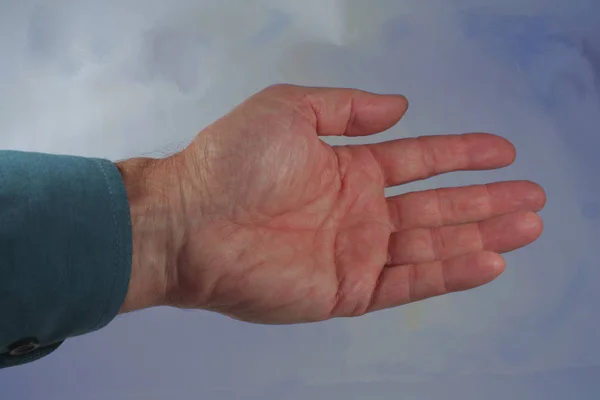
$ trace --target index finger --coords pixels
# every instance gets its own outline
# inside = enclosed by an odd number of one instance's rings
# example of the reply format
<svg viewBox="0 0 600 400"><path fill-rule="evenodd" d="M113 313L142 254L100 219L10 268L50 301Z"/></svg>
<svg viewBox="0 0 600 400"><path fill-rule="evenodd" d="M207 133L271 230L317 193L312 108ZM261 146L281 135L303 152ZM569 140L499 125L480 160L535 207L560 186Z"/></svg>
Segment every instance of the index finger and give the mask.
<svg viewBox="0 0 600 400"><path fill-rule="evenodd" d="M447 172L471 170L486 170L504 167L513 163L516 157L515 147L507 140L499 136L485 133L470 133L472 134L430 136L402 139L368 145L366 145L380 165L384 176L386 186L393 186L424 179Z"/></svg>

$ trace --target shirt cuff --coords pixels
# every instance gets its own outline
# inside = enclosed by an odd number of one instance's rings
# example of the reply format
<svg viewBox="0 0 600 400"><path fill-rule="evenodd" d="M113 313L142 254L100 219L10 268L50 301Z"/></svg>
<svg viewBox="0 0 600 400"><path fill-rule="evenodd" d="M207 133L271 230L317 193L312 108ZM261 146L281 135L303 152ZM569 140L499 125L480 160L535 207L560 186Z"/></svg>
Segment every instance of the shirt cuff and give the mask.
<svg viewBox="0 0 600 400"><path fill-rule="evenodd" d="M112 162L100 159L0 150L0 316L0 368L29 362L52 352L64 339L97 330L105 326L117 315L126 295L131 271L132 245L130 214L126 191L120 173ZM23 354L16 354L15 345L28 342L30 350Z"/></svg>

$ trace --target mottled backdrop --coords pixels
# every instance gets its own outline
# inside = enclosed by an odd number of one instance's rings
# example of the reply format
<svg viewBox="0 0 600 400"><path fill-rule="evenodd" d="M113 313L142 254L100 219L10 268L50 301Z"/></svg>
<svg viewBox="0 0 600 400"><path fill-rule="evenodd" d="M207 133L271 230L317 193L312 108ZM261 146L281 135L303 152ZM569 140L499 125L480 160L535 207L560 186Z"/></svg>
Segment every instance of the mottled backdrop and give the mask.
<svg viewBox="0 0 600 400"><path fill-rule="evenodd" d="M404 187L402 191L506 179L533 179L547 188L546 231L538 243L509 255L507 273L486 287L356 319L289 327L249 326L212 313L156 309L120 317L102 331L67 341L55 354L33 364L0 372L0 398L8 400L201 399L597 399L600 395L600 275L598 253L600 242L600 160L600 2L596 0L292 0L282 1L102 0L0 0L0 147L95 156L118 159L139 155L162 156L183 147L198 131L255 91L275 82L352 87L407 95L412 105L401 125L375 138L380 140L417 135L487 131L504 135L518 145L518 163L504 171L452 174Z"/></svg>

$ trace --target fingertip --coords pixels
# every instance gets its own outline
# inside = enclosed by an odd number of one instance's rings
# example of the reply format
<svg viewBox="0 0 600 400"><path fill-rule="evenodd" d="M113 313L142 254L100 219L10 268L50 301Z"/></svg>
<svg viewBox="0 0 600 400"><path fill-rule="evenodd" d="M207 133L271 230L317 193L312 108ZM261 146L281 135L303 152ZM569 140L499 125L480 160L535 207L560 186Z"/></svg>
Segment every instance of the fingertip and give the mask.
<svg viewBox="0 0 600 400"><path fill-rule="evenodd" d="M515 145L507 139L505 138L503 138L507 144L510 150L511 156L510 156L508 164L511 165L516 161L518 153Z"/></svg>
<svg viewBox="0 0 600 400"><path fill-rule="evenodd" d="M476 286L482 285L492 281L504 272L506 265L504 257L497 253L489 251L483 251L476 254L474 262L478 267L478 273L480 280Z"/></svg>
<svg viewBox="0 0 600 400"><path fill-rule="evenodd" d="M397 98L398 103L397 107L399 111L400 116L399 120L404 117L404 116L407 112L410 106L410 104L407 97L403 95L398 95L394 96Z"/></svg>
<svg viewBox="0 0 600 400"><path fill-rule="evenodd" d="M510 141L505 138L495 134L487 133L472 133L464 136L471 147L472 155L472 164L474 169L493 169L505 167L511 165L516 159L516 148Z"/></svg>
<svg viewBox="0 0 600 400"><path fill-rule="evenodd" d="M378 94L367 92L361 92L366 93L371 96L374 96L373 101L377 103L380 107L385 108L387 112L397 115L399 119L405 114L409 107L409 102L406 96L399 94Z"/></svg>
<svg viewBox="0 0 600 400"><path fill-rule="evenodd" d="M547 194L544 188L540 185L536 183L533 183L536 185L537 189L536 196L537 194L536 202L537 208L536 206L536 211L541 211L546 206L547 202Z"/></svg>
<svg viewBox="0 0 600 400"><path fill-rule="evenodd" d="M404 95L398 94L375 94L379 106L383 110L379 111L384 115L387 115L392 117L388 124L391 125L398 123L400 120L406 113L408 111L409 105L408 99Z"/></svg>
<svg viewBox="0 0 600 400"><path fill-rule="evenodd" d="M538 211L542 210L545 206L547 201L547 196L545 191L543 187L535 182L528 180L521 181L514 181L521 184L521 190L525 191L525 196L527 203L531 206L533 211Z"/></svg>
<svg viewBox="0 0 600 400"><path fill-rule="evenodd" d="M497 147L502 155L502 160L504 165L507 166L512 165L516 161L517 155L517 150L515 145L510 141L506 138L502 136L494 134L488 134L496 139L498 142Z"/></svg>
<svg viewBox="0 0 600 400"><path fill-rule="evenodd" d="M543 230L543 222L540 216L534 212L526 212L518 221L517 228L520 232L524 234L529 238L531 242L537 239L541 234Z"/></svg>
<svg viewBox="0 0 600 400"><path fill-rule="evenodd" d="M348 125L345 134L349 136L361 136L379 133L391 128L399 122L408 110L408 101L406 97L402 95L392 94L378 94L356 90L353 95L351 102L352 116Z"/></svg>
<svg viewBox="0 0 600 400"><path fill-rule="evenodd" d="M407 97L403 95L397 94L399 95L395 95L396 99L397 97L399 102L399 107L402 111L404 114L409 108L410 104Z"/></svg>
<svg viewBox="0 0 600 400"><path fill-rule="evenodd" d="M489 252L491 253L487 253L487 262L491 273L492 273L490 281L494 279L500 275L505 271L506 266L506 262L503 256L497 253Z"/></svg>
<svg viewBox="0 0 600 400"><path fill-rule="evenodd" d="M447 262L446 277L446 288L450 291L462 291L467 290L487 284L495 279L505 271L505 261L503 257L497 253L488 251L482 251L457 257Z"/></svg>

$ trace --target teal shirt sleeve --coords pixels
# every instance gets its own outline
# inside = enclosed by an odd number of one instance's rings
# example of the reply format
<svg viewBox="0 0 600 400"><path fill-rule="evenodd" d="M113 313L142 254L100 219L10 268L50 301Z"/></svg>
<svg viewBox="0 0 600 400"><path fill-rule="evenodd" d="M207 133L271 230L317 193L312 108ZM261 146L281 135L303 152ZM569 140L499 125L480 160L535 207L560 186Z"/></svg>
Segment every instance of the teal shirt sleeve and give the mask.
<svg viewBox="0 0 600 400"><path fill-rule="evenodd" d="M126 192L120 173L111 161L100 159L11 151L0 151L0 368L18 365L38 359L54 351L65 339L97 330L108 324L118 313L126 295L131 271L132 244L129 208Z"/></svg>

